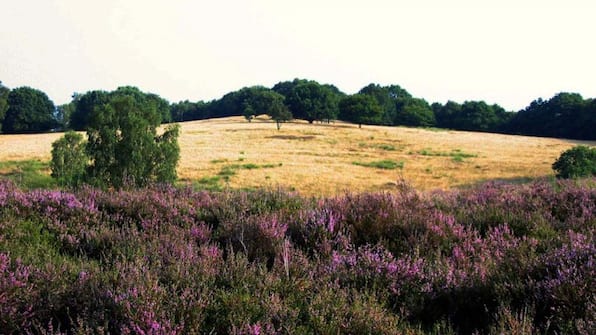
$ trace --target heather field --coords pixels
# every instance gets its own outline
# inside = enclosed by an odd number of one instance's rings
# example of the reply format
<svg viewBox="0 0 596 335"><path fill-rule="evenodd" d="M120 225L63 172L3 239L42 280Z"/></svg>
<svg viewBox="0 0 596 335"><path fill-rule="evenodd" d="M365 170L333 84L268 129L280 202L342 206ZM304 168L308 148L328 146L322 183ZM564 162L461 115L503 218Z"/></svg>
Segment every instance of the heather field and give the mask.
<svg viewBox="0 0 596 335"><path fill-rule="evenodd" d="M578 181L536 181L522 186L494 182L456 191L419 192L405 184L398 184L393 192L345 194L326 198L310 198L282 190L204 192L167 186L131 191L102 191L85 187L79 191L23 190L8 182L0 182L0 333L9 334L381 334L593 334L596 327L596 276L594 235L596 227L596 179Z"/></svg>

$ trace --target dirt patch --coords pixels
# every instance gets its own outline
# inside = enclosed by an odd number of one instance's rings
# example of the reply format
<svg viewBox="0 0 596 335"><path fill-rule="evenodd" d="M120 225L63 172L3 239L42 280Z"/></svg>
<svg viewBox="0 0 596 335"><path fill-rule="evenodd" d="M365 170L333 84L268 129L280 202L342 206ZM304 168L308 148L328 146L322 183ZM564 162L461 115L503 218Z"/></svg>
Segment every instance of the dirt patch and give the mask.
<svg viewBox="0 0 596 335"><path fill-rule="evenodd" d="M302 140L300 141L312 140L316 138L315 136L311 135L300 136L292 135L276 135L272 136L265 137L268 138L273 139L292 140Z"/></svg>

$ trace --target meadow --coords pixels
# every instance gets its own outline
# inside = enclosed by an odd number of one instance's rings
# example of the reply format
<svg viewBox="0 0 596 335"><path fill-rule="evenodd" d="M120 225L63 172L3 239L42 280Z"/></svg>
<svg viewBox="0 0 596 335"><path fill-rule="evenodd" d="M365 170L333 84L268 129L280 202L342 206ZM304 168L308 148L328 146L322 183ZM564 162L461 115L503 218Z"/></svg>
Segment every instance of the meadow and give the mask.
<svg viewBox="0 0 596 335"><path fill-rule="evenodd" d="M472 186L485 181L494 180L524 181L554 175L551 166L560 153L581 142L556 139L444 130L398 127L364 126L360 129L355 125L346 123L312 124L297 121L284 124L279 132L268 118L257 118L250 123L239 117L181 123L181 135L179 139L181 151L178 173L182 183L194 183L196 187L209 190L236 189L253 189L261 187L281 187L298 192L306 196L334 196L349 192L394 191L403 179L419 190L447 189ZM0 161L5 163L0 168L0 174L9 175L20 171L15 162L38 159L42 164L49 161L52 142L59 138L61 133L32 135L0 135ZM39 171L47 176L49 172L47 165ZM594 141L581 143L595 145Z"/></svg>

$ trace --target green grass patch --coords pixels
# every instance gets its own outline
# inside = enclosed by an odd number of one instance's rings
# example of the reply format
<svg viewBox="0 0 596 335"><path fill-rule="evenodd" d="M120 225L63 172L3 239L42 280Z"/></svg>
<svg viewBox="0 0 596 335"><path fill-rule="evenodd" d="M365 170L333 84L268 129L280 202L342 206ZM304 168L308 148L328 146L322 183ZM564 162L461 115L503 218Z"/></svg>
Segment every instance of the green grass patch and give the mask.
<svg viewBox="0 0 596 335"><path fill-rule="evenodd" d="M386 144L380 144L376 146L379 149L387 151L396 151L397 149L394 145Z"/></svg>
<svg viewBox="0 0 596 335"><path fill-rule="evenodd" d="M354 162L351 164L355 165L374 168L390 170L397 169L403 169L404 163L405 162L398 162L391 160L380 160L382 161L364 162Z"/></svg>
<svg viewBox="0 0 596 335"><path fill-rule="evenodd" d="M38 160L25 160L23 161L8 161L0 162L0 178L10 180L20 187L24 189L52 188L56 187L56 182L50 175L50 163Z"/></svg>
<svg viewBox="0 0 596 335"><path fill-rule="evenodd" d="M220 191L224 188L223 187L221 183L221 177L219 176L214 176L210 177L204 177L197 180L193 183L194 188L198 190L216 191Z"/></svg>
<svg viewBox="0 0 596 335"><path fill-rule="evenodd" d="M423 156L442 157L451 157L454 162L463 162L467 158L479 157L475 154L467 153L462 151L459 149L455 149L450 152L439 151L435 151L428 148L426 148L416 152L409 152L409 154L418 154Z"/></svg>
<svg viewBox="0 0 596 335"><path fill-rule="evenodd" d="M228 162L228 159L213 159L215 160L211 160L210 163L215 164L223 163Z"/></svg>
<svg viewBox="0 0 596 335"><path fill-rule="evenodd" d="M359 142L358 145L361 148L371 148L378 149L386 151L397 151L398 149L397 147L391 144L383 143L374 144L370 144L363 142Z"/></svg>
<svg viewBox="0 0 596 335"><path fill-rule="evenodd" d="M272 164L260 164L262 165L251 163L246 163L244 164L234 164L224 167L224 169L229 169L233 171L240 170L251 170L265 168L270 168L279 167L283 165L282 163Z"/></svg>
<svg viewBox="0 0 596 335"><path fill-rule="evenodd" d="M232 166L226 166L222 168L218 174L218 176L225 177L223 178L232 176L236 174L236 169Z"/></svg>

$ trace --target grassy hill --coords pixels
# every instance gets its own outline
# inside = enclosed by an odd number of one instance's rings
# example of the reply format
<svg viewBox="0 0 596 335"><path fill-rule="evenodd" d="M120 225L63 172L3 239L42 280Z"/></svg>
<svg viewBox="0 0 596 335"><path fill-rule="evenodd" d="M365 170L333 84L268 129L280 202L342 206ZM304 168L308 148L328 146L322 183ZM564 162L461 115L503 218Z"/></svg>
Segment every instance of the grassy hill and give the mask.
<svg viewBox="0 0 596 335"><path fill-rule="evenodd" d="M313 124L298 121L284 124L279 132L274 124L265 118L258 118L249 123L241 117L227 118L181 123L181 159L178 167L180 180L194 182L205 188L253 188L263 186L282 187L295 190L306 195L337 195L349 190L353 192L387 190L397 187L398 181L404 179L419 190L444 189L471 185L490 179L524 180L553 174L551 165L561 152L575 145L578 141L444 130L397 127L365 126L360 129L355 125L345 123ZM0 135L0 162L30 160L49 161L51 144L61 133L28 135ZM0 174L9 175L14 164L3 165L0 169Z"/></svg>

